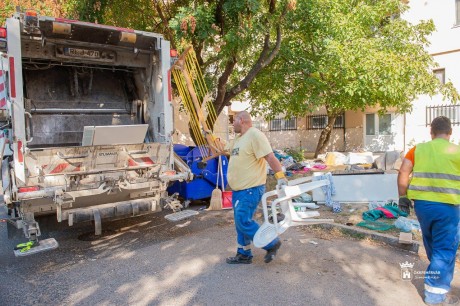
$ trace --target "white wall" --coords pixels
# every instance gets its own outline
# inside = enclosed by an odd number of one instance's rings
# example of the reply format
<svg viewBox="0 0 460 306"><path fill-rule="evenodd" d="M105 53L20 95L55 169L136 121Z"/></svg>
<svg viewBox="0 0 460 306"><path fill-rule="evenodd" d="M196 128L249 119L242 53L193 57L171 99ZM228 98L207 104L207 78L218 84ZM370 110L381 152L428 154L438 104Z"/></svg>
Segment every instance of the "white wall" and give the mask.
<svg viewBox="0 0 460 306"><path fill-rule="evenodd" d="M455 0L428 0L416 1L414 0L409 2L410 10L403 17L407 20L413 23L418 23L419 20L433 19L437 30L429 37L431 44L427 50L433 55L435 61L439 64L439 68L445 69L445 78L446 82L450 80L459 91L460 89L460 26L455 25L456 19L456 11ZM449 101L443 101L441 95L432 97L426 96L421 96L413 102L413 109L411 113L406 114L405 139L405 151L409 150L414 143L429 141L431 139L429 129L426 125L426 106L450 105ZM453 134L451 140L455 143L459 143L460 139L460 126L453 125Z"/></svg>
<svg viewBox="0 0 460 306"><path fill-rule="evenodd" d="M434 21L436 28L436 32L431 35L430 39L431 45L428 50L432 54L451 50L460 49L460 26L456 26L456 11L455 0L413 0L409 2L410 9L402 17L415 24L422 20L427 20L431 19Z"/></svg>

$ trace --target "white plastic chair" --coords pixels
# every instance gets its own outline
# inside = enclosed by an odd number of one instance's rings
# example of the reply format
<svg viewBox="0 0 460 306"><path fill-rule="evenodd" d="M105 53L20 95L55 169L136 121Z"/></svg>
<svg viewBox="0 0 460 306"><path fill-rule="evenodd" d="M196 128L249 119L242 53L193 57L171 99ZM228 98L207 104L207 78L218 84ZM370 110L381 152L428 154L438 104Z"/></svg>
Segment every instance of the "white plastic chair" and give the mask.
<svg viewBox="0 0 460 306"><path fill-rule="evenodd" d="M260 248L264 247L277 237L286 231L289 227L294 226L334 222L334 219L310 219L319 215L320 214L316 211L301 213L296 212L294 206L300 206L293 203L292 199L304 193L330 184L328 180L322 180L307 182L312 180L312 177L306 177L293 180L288 182L288 186L283 187L282 190L276 189L266 193L262 197L262 205L264 218L264 222L256 233L253 240L254 246ZM271 208L273 219L273 223L269 221L269 214L267 204L267 198L277 195L279 197L271 203ZM282 221L278 222L277 215L277 207L278 205L285 217Z"/></svg>

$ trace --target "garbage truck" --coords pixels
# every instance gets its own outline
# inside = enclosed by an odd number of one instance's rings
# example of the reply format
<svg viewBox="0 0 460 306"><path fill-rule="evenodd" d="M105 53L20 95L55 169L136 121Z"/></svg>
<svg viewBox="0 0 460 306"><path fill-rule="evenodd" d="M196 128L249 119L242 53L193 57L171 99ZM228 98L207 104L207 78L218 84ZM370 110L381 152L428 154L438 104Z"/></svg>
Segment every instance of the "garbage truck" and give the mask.
<svg viewBox="0 0 460 306"><path fill-rule="evenodd" d="M193 175L188 166L174 154L172 141L173 125L170 79L171 56L170 43L159 34L60 18L42 16L33 11L15 13L0 30L0 135L2 194L8 213L8 223L21 230L30 241L35 242L41 234L37 216L56 213L57 221L72 224L88 221L94 222L96 235L101 234L102 220L130 217L170 208L177 212L182 206L174 196L168 196L167 187L170 182L191 180Z"/></svg>

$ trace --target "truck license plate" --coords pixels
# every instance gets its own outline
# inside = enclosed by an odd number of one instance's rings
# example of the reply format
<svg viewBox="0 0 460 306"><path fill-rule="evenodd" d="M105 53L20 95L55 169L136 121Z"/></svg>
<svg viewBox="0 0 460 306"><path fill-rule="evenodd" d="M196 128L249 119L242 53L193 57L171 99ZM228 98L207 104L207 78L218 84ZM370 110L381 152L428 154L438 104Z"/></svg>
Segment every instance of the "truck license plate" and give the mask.
<svg viewBox="0 0 460 306"><path fill-rule="evenodd" d="M100 52L96 50L92 50L75 48L66 48L65 50L66 55L74 57L93 58L99 58L100 56Z"/></svg>

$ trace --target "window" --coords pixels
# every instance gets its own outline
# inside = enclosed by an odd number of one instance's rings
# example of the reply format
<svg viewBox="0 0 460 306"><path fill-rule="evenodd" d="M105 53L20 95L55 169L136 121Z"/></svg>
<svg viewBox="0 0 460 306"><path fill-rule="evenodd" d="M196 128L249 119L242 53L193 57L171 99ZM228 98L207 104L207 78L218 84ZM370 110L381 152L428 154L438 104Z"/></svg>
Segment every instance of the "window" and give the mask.
<svg viewBox="0 0 460 306"><path fill-rule="evenodd" d="M439 80L441 84L445 84L445 69L435 69L437 70L433 70L433 73L438 80Z"/></svg>
<svg viewBox="0 0 460 306"><path fill-rule="evenodd" d="M379 135L391 135L391 114L385 114L380 116L379 117Z"/></svg>
<svg viewBox="0 0 460 306"><path fill-rule="evenodd" d="M327 116L314 116L316 117L312 117L311 120L312 128L316 129L320 129L325 128L327 124L328 118Z"/></svg>
<svg viewBox="0 0 460 306"><path fill-rule="evenodd" d="M270 131L279 131L283 130L281 128L281 120L283 119L274 119L270 121Z"/></svg>
<svg viewBox="0 0 460 306"><path fill-rule="evenodd" d="M460 25L460 0L456 0L456 20L455 24L458 25Z"/></svg>
<svg viewBox="0 0 460 306"><path fill-rule="evenodd" d="M307 127L307 130L322 129L323 129L327 126L328 120L328 119L327 115L310 115L306 117L307 121L306 123ZM344 114L340 114L336 119L333 128L344 128Z"/></svg>
<svg viewBox="0 0 460 306"><path fill-rule="evenodd" d="M366 135L376 135L375 126L375 114L366 114Z"/></svg>
<svg viewBox="0 0 460 306"><path fill-rule="evenodd" d="M297 128L297 117L293 117L289 119L283 118L274 119L270 121L270 131L274 131L291 130L296 130Z"/></svg>
<svg viewBox="0 0 460 306"><path fill-rule="evenodd" d="M391 130L392 120L392 116L391 114L387 114L379 115L374 113L372 114L366 114L366 125L365 129L367 137L368 136L378 136L376 135L391 136L392 134Z"/></svg>
<svg viewBox="0 0 460 306"><path fill-rule="evenodd" d="M297 119L298 118L294 117L289 119L284 119L284 129L287 130L296 130L297 128Z"/></svg>
<svg viewBox="0 0 460 306"><path fill-rule="evenodd" d="M440 106L427 106L426 109L426 126L430 125L433 119L439 116L444 116L450 119L453 126L454 125L460 125L460 105L442 105Z"/></svg>

